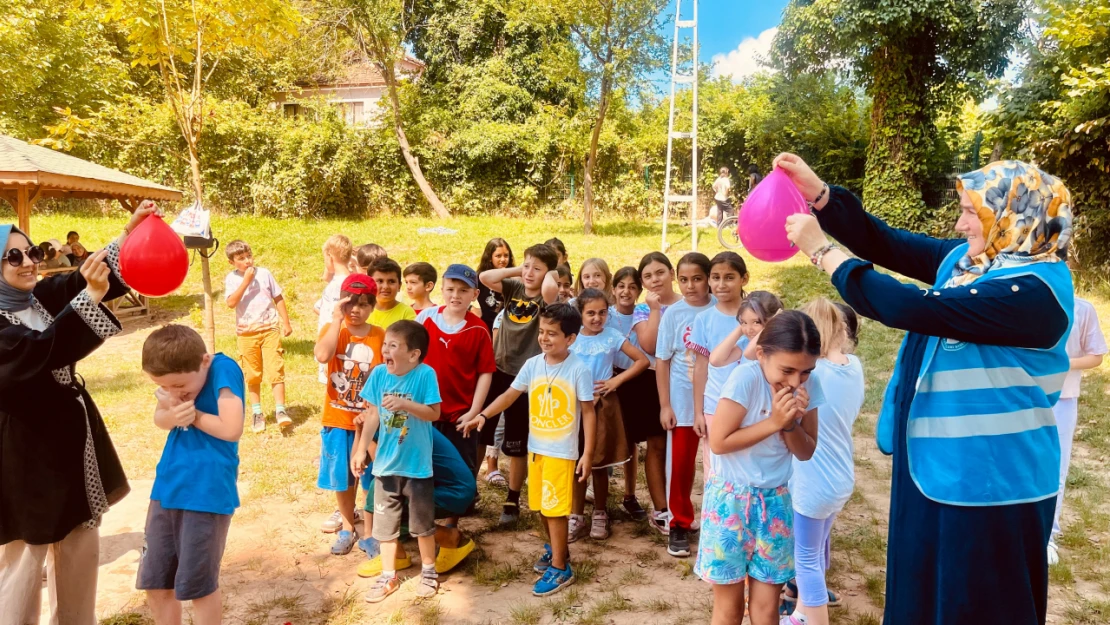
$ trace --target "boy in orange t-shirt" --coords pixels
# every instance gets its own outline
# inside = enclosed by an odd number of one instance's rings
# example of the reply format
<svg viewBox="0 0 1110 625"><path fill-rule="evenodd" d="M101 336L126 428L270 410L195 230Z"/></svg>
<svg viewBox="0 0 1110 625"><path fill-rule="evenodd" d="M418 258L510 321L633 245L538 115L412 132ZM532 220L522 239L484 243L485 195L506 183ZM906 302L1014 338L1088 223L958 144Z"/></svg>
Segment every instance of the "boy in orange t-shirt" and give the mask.
<svg viewBox="0 0 1110 625"><path fill-rule="evenodd" d="M364 274L350 274L344 281L330 322L322 327L314 352L317 361L327 365L326 397L322 415L323 426L318 488L335 492L343 524L331 549L333 555L347 555L358 541L359 532L355 525L355 509L358 481L349 469L352 449L358 444L359 430L357 418L367 404L359 396L372 368L382 363L381 351L385 334L383 329L366 322L374 308L377 290L374 280ZM363 534L369 538L372 527L372 515L368 512L364 518ZM368 554L372 546L366 545Z"/></svg>

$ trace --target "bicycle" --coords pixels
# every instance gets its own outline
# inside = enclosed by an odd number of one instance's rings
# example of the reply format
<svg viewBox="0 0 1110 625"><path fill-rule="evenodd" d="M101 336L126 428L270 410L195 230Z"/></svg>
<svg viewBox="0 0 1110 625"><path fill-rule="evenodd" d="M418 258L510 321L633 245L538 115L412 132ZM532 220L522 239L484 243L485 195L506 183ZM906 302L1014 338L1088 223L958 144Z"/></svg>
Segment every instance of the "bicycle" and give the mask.
<svg viewBox="0 0 1110 625"><path fill-rule="evenodd" d="M740 239L738 225L738 214L729 214L720 223L717 228L717 237L720 244L727 249L733 250L742 248L743 244Z"/></svg>

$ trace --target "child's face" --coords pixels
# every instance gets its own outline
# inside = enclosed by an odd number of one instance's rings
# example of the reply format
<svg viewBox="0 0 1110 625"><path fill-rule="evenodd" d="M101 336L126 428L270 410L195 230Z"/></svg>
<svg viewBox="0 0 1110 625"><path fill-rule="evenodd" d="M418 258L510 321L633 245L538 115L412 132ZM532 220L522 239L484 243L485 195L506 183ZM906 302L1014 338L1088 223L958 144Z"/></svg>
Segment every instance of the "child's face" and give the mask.
<svg viewBox="0 0 1110 625"><path fill-rule="evenodd" d="M593 265L588 265L581 270L580 277L584 288L592 288L604 291L606 286L604 274L600 269Z"/></svg>
<svg viewBox="0 0 1110 625"><path fill-rule="evenodd" d="M507 247L502 246L497 248L492 255L493 268L502 269L508 267L511 255Z"/></svg>
<svg viewBox="0 0 1110 625"><path fill-rule="evenodd" d="M434 288L434 282L422 282L420 277L414 273L404 277L406 295L413 300L422 300L427 297Z"/></svg>
<svg viewBox="0 0 1110 625"><path fill-rule="evenodd" d="M632 277L626 277L614 285L614 294L617 306L624 309L629 309L635 306L641 294L641 290Z"/></svg>
<svg viewBox="0 0 1110 625"><path fill-rule="evenodd" d="M341 294L344 298L351 297L350 301L343 306L344 319L349 327L359 327L366 323L369 316L376 306L368 295L356 295L345 292Z"/></svg>
<svg viewBox="0 0 1110 625"><path fill-rule="evenodd" d="M702 303L708 296L709 287L707 277L701 267L690 262L679 267L678 272L678 279L681 293L686 300L691 303Z"/></svg>
<svg viewBox="0 0 1110 625"><path fill-rule="evenodd" d="M582 311L583 326L592 334L597 334L603 331L606 323L608 312L608 307L606 301L599 299L594 299L585 304Z"/></svg>
<svg viewBox="0 0 1110 625"><path fill-rule="evenodd" d="M199 371L174 373L158 376L147 374L148 378L162 390L179 401L183 402L195 400L205 385L212 358L211 354L204 354Z"/></svg>
<svg viewBox="0 0 1110 625"><path fill-rule="evenodd" d="M807 381L815 368L817 361L817 357L801 352L796 353L780 352L765 354L762 347L757 347L757 353L764 376L775 392L779 391L784 387L794 391Z"/></svg>
<svg viewBox="0 0 1110 625"><path fill-rule="evenodd" d="M744 309L740 315L740 319L741 329L744 335L753 340L763 329L763 324L758 315L752 309Z"/></svg>
<svg viewBox="0 0 1110 625"><path fill-rule="evenodd" d="M391 273L375 272L372 277L377 285L377 298L378 304L391 304L395 302L400 287L399 278L396 273Z"/></svg>
<svg viewBox="0 0 1110 625"><path fill-rule="evenodd" d="M558 301L565 302L574 297L573 286L570 278L561 275L557 275L556 280L558 287Z"/></svg>
<svg viewBox="0 0 1110 625"><path fill-rule="evenodd" d="M248 268L253 267L253 257L251 253L247 252L243 252L236 255L229 260L235 269L240 272L244 272Z"/></svg>
<svg viewBox="0 0 1110 625"><path fill-rule="evenodd" d="M672 290L674 275L672 270L662 263L657 261L653 261L645 267L641 275L644 287L648 290L658 295L662 295Z"/></svg>
<svg viewBox="0 0 1110 625"><path fill-rule="evenodd" d="M419 365L420 351L409 349L405 340L402 336L387 331L383 342L382 353L383 361L389 373L398 376L404 375Z"/></svg>
<svg viewBox="0 0 1110 625"><path fill-rule="evenodd" d="M728 263L719 263L712 266L709 278L709 284L711 291L721 303L734 303L739 301L741 292L748 280L748 275L742 275Z"/></svg>
<svg viewBox="0 0 1110 625"><path fill-rule="evenodd" d="M567 353L571 344L573 344L576 334L568 335L564 333L558 321L546 319L541 317L539 326L538 341L540 345L542 353L547 354L561 355Z"/></svg>
<svg viewBox="0 0 1110 625"><path fill-rule="evenodd" d="M569 255L560 251L556 250L558 261L557 265L562 265L569 264Z"/></svg>
<svg viewBox="0 0 1110 625"><path fill-rule="evenodd" d="M443 284L442 293L446 309L454 314L464 314L471 306L477 296L477 290L462 281L453 279L445 279Z"/></svg>
<svg viewBox="0 0 1110 625"><path fill-rule="evenodd" d="M68 244L72 245L74 243L79 242L80 238L79 234L75 234L68 237L67 238L67 244Z"/></svg>
<svg viewBox="0 0 1110 625"><path fill-rule="evenodd" d="M542 261L527 255L522 266L521 279L527 290L538 291L542 286L543 280L550 269Z"/></svg>

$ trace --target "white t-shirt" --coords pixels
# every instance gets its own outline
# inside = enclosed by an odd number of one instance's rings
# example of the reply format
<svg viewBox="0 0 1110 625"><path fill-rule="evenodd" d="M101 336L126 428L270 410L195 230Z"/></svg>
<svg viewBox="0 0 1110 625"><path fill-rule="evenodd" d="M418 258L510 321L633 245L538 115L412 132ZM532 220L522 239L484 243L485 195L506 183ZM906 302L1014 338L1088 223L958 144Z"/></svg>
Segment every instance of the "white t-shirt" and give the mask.
<svg viewBox="0 0 1110 625"><path fill-rule="evenodd" d="M610 306L606 326L614 329L627 339L630 343L642 352L637 334L633 331L634 323L634 313L626 315L619 312L615 306ZM615 367L626 370L632 366L633 360L622 352L617 352L614 362Z"/></svg>
<svg viewBox="0 0 1110 625"><path fill-rule="evenodd" d="M331 323L335 306L341 298L341 288L346 276L335 275L329 282L325 288L319 301L317 337L325 325ZM327 384L327 364L323 363L318 363L318 382Z"/></svg>
<svg viewBox="0 0 1110 625"><path fill-rule="evenodd" d="M818 420L818 443L814 454L808 462L793 458L793 474L790 485L794 511L814 519L825 519L841 510L849 499L854 488L854 449L852 429L864 400L865 390L862 363L853 355L848 355L849 363L842 366L825 359L819 360L813 375L818 379L826 400Z"/></svg>
<svg viewBox="0 0 1110 625"><path fill-rule="evenodd" d="M1069 358L1076 358L1088 355L1105 355L1108 351L1105 338L1100 328L1096 310L1090 302L1076 297L1073 324L1066 346L1066 351ZM1081 383L1083 372L1079 370L1071 370L1066 376L1061 393L1060 398L1076 398L1080 396Z"/></svg>
<svg viewBox="0 0 1110 625"><path fill-rule="evenodd" d="M570 347L570 352L575 355L587 365L590 369L594 382L607 380L613 377L613 369L616 355L621 354L621 349L626 339L619 331L610 327L605 327L602 332L596 335L590 336L580 332L575 341Z"/></svg>
<svg viewBox="0 0 1110 625"><path fill-rule="evenodd" d="M697 315L694 321L690 342L693 350L708 358L710 353L736 328L739 323L734 315L723 313L715 306ZM714 414L720 395L720 391L728 377L743 359L718 368L709 363L703 402L703 414ZM737 345L746 347L749 340L746 336L742 336Z"/></svg>
<svg viewBox="0 0 1110 625"><path fill-rule="evenodd" d="M781 433L776 433L748 448L722 455L710 454L711 472L724 479L737 484L744 484L759 488L775 488L787 484L791 478L793 456L788 449ZM771 417L773 398L771 388L764 375L759 361L749 361L739 366L731 373L722 390L721 399L729 399L745 407L747 411L740 427L749 427ZM820 382L816 375L811 375L804 385L810 396L809 409L818 409L819 422L825 401Z"/></svg>
<svg viewBox="0 0 1110 625"><path fill-rule="evenodd" d="M441 310L442 306L432 306L421 311L417 316L416 321L422 325L427 319L431 318L438 328L446 334L455 334L462 330L467 321L465 314L462 320L454 324L447 323Z"/></svg>
<svg viewBox="0 0 1110 625"><path fill-rule="evenodd" d="M589 367L580 359L572 353L562 362L554 365L547 365L542 353L526 361L511 385L513 389L528 393L529 415L528 452L554 458L577 460L579 451L579 431L581 427L581 413L579 401L593 401L593 380Z"/></svg>
<svg viewBox="0 0 1110 625"><path fill-rule="evenodd" d="M656 346L656 357L660 360L670 360L670 402L679 427L692 427L694 423L693 388L692 379L694 360L694 351L691 346L692 327L695 319L698 314L716 305L716 298L711 295L709 303L704 306L695 307L682 300L669 307L661 319Z"/></svg>
<svg viewBox="0 0 1110 625"><path fill-rule="evenodd" d="M727 177L722 176L722 177L717 178L713 185L715 193L714 199L717 201L726 201L728 198L728 193L731 186L730 179Z"/></svg>
<svg viewBox="0 0 1110 625"><path fill-rule="evenodd" d="M274 298L282 295L282 290L269 270L261 267L255 267L255 273L251 283L245 290L236 307L236 329L239 335L279 327L280 317L274 305ZM225 277L225 298L237 290L244 280L244 275L238 271L232 271Z"/></svg>

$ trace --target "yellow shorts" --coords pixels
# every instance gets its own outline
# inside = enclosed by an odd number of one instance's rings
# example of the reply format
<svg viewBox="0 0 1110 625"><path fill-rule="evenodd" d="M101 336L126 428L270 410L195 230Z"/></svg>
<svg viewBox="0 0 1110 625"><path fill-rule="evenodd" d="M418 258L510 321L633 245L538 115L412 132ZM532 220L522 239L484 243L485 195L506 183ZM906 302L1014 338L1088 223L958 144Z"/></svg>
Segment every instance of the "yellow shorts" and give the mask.
<svg viewBox="0 0 1110 625"><path fill-rule="evenodd" d="M239 356L239 363L244 373L245 381L248 386L260 385L264 379L270 385L284 384L284 351L281 344L282 334L279 327L255 332L237 335L237 341Z"/></svg>
<svg viewBox="0 0 1110 625"><path fill-rule="evenodd" d="M534 511L540 511L544 517L562 517L569 516L571 512L571 501L575 477L576 461L549 457L537 454L529 454L529 468L528 472L529 490L529 508Z"/></svg>

